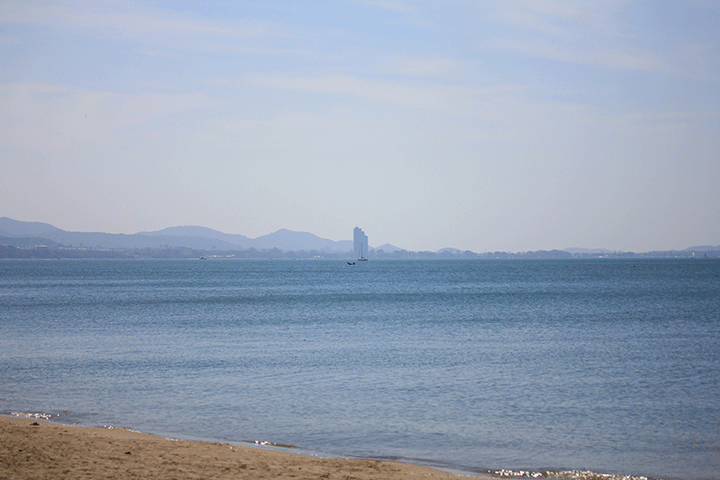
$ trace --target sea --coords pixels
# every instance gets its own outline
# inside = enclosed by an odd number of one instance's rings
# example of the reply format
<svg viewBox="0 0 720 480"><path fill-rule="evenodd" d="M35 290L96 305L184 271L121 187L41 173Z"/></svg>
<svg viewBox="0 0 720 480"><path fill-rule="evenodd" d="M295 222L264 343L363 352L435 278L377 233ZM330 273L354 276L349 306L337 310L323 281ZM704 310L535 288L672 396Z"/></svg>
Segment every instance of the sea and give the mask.
<svg viewBox="0 0 720 480"><path fill-rule="evenodd" d="M60 423L125 428L176 438L265 445L323 457L388 459L432 466L461 474L519 478L638 479L720 479L720 259L436 260L370 260L353 264L340 260L0 260L0 414L32 416Z"/></svg>

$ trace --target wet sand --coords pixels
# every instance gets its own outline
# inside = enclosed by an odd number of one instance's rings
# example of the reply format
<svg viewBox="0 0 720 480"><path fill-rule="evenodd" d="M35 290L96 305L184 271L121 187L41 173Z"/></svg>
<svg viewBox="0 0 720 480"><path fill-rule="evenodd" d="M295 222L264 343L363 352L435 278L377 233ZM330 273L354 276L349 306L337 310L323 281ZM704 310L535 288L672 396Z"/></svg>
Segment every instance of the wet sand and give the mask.
<svg viewBox="0 0 720 480"><path fill-rule="evenodd" d="M0 417L0 480L13 479L68 478L108 479L114 478L193 479L343 479L412 479L420 478L453 479L462 478L440 470L410 464L362 459L323 459L290 452L219 443L177 440L121 429L93 428L58 425L31 418Z"/></svg>

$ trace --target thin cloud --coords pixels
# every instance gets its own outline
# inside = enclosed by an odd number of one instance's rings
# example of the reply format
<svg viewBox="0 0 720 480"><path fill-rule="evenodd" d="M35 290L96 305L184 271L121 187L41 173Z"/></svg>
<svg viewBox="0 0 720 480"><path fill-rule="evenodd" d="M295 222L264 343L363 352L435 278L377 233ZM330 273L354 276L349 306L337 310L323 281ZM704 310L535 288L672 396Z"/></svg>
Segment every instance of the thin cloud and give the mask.
<svg viewBox="0 0 720 480"><path fill-rule="evenodd" d="M663 72L672 73L671 67L654 55L636 55L610 50L592 53L580 57L580 63L592 63L608 67L623 69Z"/></svg>
<svg viewBox="0 0 720 480"><path fill-rule="evenodd" d="M513 36L495 39L488 43L502 49L571 63L602 66L610 68L656 72L674 73L674 69L661 58L660 52L650 52L629 42L637 38L633 33L610 29L608 20L616 15L618 6L627 2L622 1L614 2L568 2L564 1L550 2L525 2L501 3L498 8L498 17L501 22L516 27L517 31Z"/></svg>
<svg viewBox="0 0 720 480"><path fill-rule="evenodd" d="M45 5L16 3L12 2L0 7L0 22L17 24L46 26L61 29L85 28L90 27L94 29L119 28L130 31L145 32L191 31L213 33L223 33L223 30L198 22L193 22L142 15L136 13L123 13L106 9L79 9L73 8L73 4L55 4ZM127 8L122 11L127 12Z"/></svg>
<svg viewBox="0 0 720 480"><path fill-rule="evenodd" d="M424 77L447 78L458 78L463 76L468 66L467 62L463 62L445 58L435 57L404 57L396 60L394 64L390 69L390 72L401 75L411 75Z"/></svg>
<svg viewBox="0 0 720 480"><path fill-rule="evenodd" d="M338 74L309 76L253 75L239 79L213 79L208 83L220 87L247 87L264 89L285 90L323 95L360 97L377 103L449 113L465 106L465 100L475 98L483 92L482 96L490 96L489 90L496 92L496 88L484 89L451 85L420 85L397 82L381 82L371 81L348 75Z"/></svg>
<svg viewBox="0 0 720 480"><path fill-rule="evenodd" d="M279 24L252 20L238 19L231 22L213 19L192 17L164 10L150 9L140 5L133 5L129 8L117 8L113 5L101 4L102 8L93 5L89 9L69 3L42 5L18 3L0 4L0 23L24 25L82 33L102 38L117 38L140 39L145 42L170 45L176 47L226 50L235 49L243 49L252 50L257 48L254 42L278 41L282 42L299 37L297 32L293 32Z"/></svg>
<svg viewBox="0 0 720 480"><path fill-rule="evenodd" d="M333 74L318 76L293 76L253 75L240 80L240 84L256 88L278 89L328 95L348 95L370 99L379 103L394 104L419 108L441 108L443 101L443 95L441 91L435 88L395 83L372 82L348 75Z"/></svg>
<svg viewBox="0 0 720 480"><path fill-rule="evenodd" d="M412 9L407 5L401 2L396 1L370 0L355 0L356 3L364 4L369 6L382 8L388 10L399 12L410 12Z"/></svg>
<svg viewBox="0 0 720 480"><path fill-rule="evenodd" d="M585 50L574 48L509 39L500 39L493 44L501 49L529 54L570 63L601 66L620 69L670 73L674 70L667 64L652 54L631 54L610 49L601 51L595 50Z"/></svg>

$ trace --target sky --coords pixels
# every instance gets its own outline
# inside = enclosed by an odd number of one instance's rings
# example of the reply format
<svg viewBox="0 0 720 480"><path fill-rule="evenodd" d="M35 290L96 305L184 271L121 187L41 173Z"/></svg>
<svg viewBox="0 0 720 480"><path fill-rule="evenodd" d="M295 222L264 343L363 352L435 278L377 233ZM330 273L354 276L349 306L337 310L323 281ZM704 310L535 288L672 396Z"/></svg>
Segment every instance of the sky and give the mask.
<svg viewBox="0 0 720 480"><path fill-rule="evenodd" d="M68 231L133 233L175 226L198 225L253 238L284 228L335 240L351 240L353 227L362 227L374 247L387 243L410 250L530 251L579 247L641 252L720 244L720 1L547 0L427 1L423 0L273 1L71 1L3 0L0 4L0 214L17 220L46 222Z"/></svg>

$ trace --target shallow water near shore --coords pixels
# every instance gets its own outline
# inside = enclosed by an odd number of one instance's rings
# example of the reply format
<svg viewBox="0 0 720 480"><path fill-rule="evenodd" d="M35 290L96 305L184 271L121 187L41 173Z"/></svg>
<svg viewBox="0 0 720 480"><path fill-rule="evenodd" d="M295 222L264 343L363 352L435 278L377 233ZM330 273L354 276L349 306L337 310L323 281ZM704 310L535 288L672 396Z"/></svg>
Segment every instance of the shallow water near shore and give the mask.
<svg viewBox="0 0 720 480"><path fill-rule="evenodd" d="M270 441L328 455L393 458L472 472L538 473L571 470L683 480L720 479L720 260L597 260L423 261L367 261L351 266L339 261L242 261L236 260L0 261L0 413L40 412L60 422L119 426L163 435L233 442Z"/></svg>

